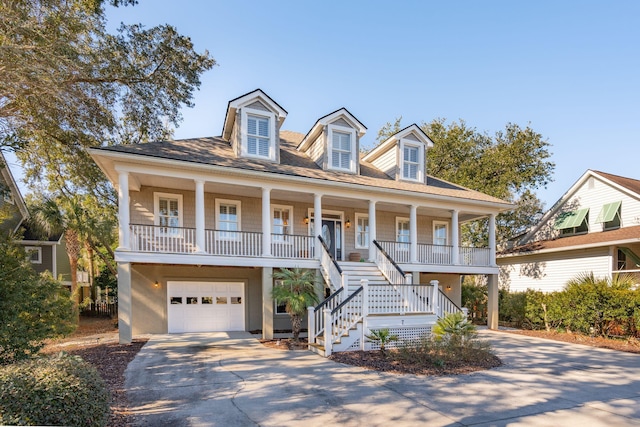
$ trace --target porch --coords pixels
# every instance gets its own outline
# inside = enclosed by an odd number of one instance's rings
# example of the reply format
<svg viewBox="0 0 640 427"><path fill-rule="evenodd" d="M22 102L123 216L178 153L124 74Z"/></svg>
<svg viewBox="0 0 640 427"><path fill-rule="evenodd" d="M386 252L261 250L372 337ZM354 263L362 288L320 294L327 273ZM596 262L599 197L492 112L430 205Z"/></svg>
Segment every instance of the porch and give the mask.
<svg viewBox="0 0 640 427"><path fill-rule="evenodd" d="M311 260L316 259L316 242L313 236L271 233L269 239L264 239L263 232L236 231L204 229L204 245L198 245L196 228L182 227L172 227L138 224L129 224L129 249L134 252L164 254L196 254L229 257L249 257ZM375 242L396 264L413 264L484 267L492 266L491 248L482 248L416 243L416 260L411 260L411 243L405 243L386 241ZM265 251L265 240L270 249Z"/></svg>

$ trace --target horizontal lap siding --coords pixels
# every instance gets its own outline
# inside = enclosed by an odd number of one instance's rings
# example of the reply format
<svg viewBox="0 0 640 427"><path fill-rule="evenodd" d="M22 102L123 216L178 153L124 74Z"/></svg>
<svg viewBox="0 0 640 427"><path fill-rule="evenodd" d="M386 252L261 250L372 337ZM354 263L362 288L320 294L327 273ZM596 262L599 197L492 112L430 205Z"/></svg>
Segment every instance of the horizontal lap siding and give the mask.
<svg viewBox="0 0 640 427"><path fill-rule="evenodd" d="M500 276L501 286L507 286L512 291L523 291L530 288L547 292L562 290L568 281L580 274L591 272L597 277L609 276L611 269L611 261L608 248L597 248L593 249L572 251L556 253L533 255L522 257L511 257L498 260L500 267Z"/></svg>

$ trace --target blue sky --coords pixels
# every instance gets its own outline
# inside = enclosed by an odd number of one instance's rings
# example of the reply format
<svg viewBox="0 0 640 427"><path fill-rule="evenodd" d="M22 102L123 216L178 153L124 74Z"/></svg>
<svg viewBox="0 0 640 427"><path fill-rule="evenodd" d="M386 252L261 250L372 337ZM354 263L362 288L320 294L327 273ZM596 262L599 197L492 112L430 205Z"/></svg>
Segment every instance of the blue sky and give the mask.
<svg viewBox="0 0 640 427"><path fill-rule="evenodd" d="M249 1L141 0L136 7L109 8L107 16L112 29L121 22L154 25L168 23L193 39L197 51L208 50L220 65L205 74L193 108L183 110L184 120L175 133L176 138L219 135L228 100L260 87L289 112L283 128L306 133L318 118L344 106L369 128L363 142L371 146L380 127L402 115L404 126L443 117L450 121L462 119L482 132L494 133L509 122L530 126L549 140L556 168L554 182L537 193L549 208L588 168L640 179L637 157L640 129L640 2L634 1L339 1Z"/></svg>

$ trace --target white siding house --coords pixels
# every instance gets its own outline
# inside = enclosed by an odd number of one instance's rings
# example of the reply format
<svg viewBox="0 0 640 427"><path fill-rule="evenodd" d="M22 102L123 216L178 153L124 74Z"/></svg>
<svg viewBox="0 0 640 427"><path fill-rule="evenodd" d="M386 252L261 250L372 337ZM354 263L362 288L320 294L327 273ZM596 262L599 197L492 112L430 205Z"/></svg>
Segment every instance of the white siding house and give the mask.
<svg viewBox="0 0 640 427"><path fill-rule="evenodd" d="M610 277L618 273L637 274L640 270L640 194L640 181L597 171L588 170L543 217L539 223L525 234L512 240L510 248L498 254L497 261L500 268L500 284L512 291L535 289L550 292L563 289L567 282L581 273L592 273L597 277Z"/></svg>

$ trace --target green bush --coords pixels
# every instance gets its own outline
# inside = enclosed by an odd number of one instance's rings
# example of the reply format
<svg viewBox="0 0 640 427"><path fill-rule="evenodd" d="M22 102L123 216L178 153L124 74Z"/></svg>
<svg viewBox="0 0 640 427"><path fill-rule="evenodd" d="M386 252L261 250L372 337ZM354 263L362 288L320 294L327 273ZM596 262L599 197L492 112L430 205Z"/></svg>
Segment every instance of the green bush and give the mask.
<svg viewBox="0 0 640 427"><path fill-rule="evenodd" d="M507 322L514 323L516 327L522 327L526 318L526 310L527 294L524 292L509 292L500 290L499 297L500 295L499 306L499 319Z"/></svg>
<svg viewBox="0 0 640 427"><path fill-rule="evenodd" d="M470 317L475 321L486 320L487 316L487 304L488 300L487 295L487 285L478 285L471 283L467 283L466 280L462 283L461 290L461 304L469 310Z"/></svg>
<svg viewBox="0 0 640 427"><path fill-rule="evenodd" d="M21 425L105 426L109 409L109 395L104 382L99 375L96 369L78 357L60 354L54 357L32 359L0 367L0 424Z"/></svg>

